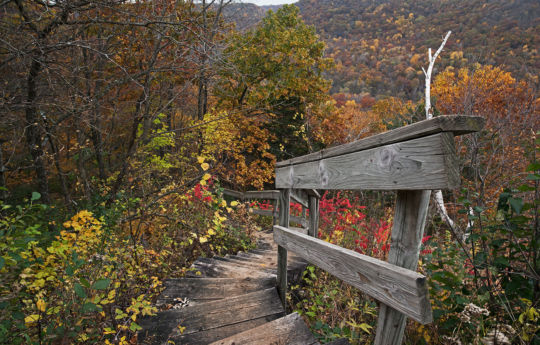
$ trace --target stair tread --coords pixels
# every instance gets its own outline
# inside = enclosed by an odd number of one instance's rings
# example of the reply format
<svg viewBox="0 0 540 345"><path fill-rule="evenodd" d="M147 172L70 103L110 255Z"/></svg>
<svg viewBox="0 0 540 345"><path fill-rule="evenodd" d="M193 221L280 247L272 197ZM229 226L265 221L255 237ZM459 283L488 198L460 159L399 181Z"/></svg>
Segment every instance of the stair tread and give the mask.
<svg viewBox="0 0 540 345"><path fill-rule="evenodd" d="M319 344L309 329L300 316L296 312L286 316L234 335L212 343L209 345L248 345L246 344L257 345L283 344L292 345L312 345Z"/></svg>
<svg viewBox="0 0 540 345"><path fill-rule="evenodd" d="M164 282L165 289L159 297L156 303L157 305L174 304L177 298L187 299L190 304L198 303L213 300L223 299L229 297L241 295L251 292L270 288L275 286L275 277L252 279L218 278L187 278L169 279Z"/></svg>
<svg viewBox="0 0 540 345"><path fill-rule="evenodd" d="M172 309L160 312L155 317L142 319L140 324L143 329L139 334L139 339L149 341L153 344L160 344L168 340L172 340L176 343L185 343L194 344L198 338L204 343L208 343L255 326L247 321L256 320L263 322L270 321L283 315L284 311L275 288L271 288L224 299L207 302L185 307L180 309ZM210 331L227 327L231 333L225 336L225 329L220 331ZM233 325L245 322L245 326L231 327ZM185 327L181 333L178 326ZM207 332L200 335L193 335L200 332Z"/></svg>
<svg viewBox="0 0 540 345"><path fill-rule="evenodd" d="M249 277L253 279L275 277L275 275L261 270L254 270L250 268L230 262L226 262L208 258L198 258L192 266L195 270L195 272L190 272L185 276L197 278L197 276L204 277L223 277L243 279ZM196 271L200 271L200 275L197 275Z"/></svg>

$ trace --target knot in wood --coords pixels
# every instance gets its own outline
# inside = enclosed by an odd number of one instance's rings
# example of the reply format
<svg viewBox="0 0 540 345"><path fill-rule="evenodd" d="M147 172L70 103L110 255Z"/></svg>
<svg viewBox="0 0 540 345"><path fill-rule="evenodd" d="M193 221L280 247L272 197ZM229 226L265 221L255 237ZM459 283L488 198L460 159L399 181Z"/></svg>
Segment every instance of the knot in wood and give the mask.
<svg viewBox="0 0 540 345"><path fill-rule="evenodd" d="M395 157L396 153L394 148L390 146L391 147L386 147L384 148L380 151L378 156L379 156L377 161L379 166L386 169L391 167Z"/></svg>
<svg viewBox="0 0 540 345"><path fill-rule="evenodd" d="M326 168L324 161L325 160L321 160L319 163L319 176L321 184L324 186L328 185L329 180L328 171Z"/></svg>

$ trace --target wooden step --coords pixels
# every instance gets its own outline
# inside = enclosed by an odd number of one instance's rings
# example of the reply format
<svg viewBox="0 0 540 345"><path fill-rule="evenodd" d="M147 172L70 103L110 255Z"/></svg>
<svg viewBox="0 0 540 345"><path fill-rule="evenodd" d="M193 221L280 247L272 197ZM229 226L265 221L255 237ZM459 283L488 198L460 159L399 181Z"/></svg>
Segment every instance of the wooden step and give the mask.
<svg viewBox="0 0 540 345"><path fill-rule="evenodd" d="M194 271L191 271L186 274L187 277L195 278L200 277L209 277L232 278L242 279L249 278L254 279L275 277L275 274L271 274L260 270L256 270L230 262L225 262L208 258L198 258L193 264ZM196 273L200 271L200 275Z"/></svg>
<svg viewBox="0 0 540 345"><path fill-rule="evenodd" d="M165 289L159 297L156 303L159 306L168 304L175 305L175 299L183 299L187 298L189 305L213 300L217 300L261 290L267 289L275 286L276 282L273 276L268 278L251 279L219 278L189 278L167 279L164 283Z"/></svg>
<svg viewBox="0 0 540 345"><path fill-rule="evenodd" d="M300 316L296 313L293 313L260 326L212 343L210 345L267 345L276 344L299 345L312 345L319 344Z"/></svg>
<svg viewBox="0 0 540 345"><path fill-rule="evenodd" d="M172 309L158 313L157 316L141 319L140 325L144 328L138 335L139 342L147 344L166 344L169 340L176 344L188 344L192 345L207 344L253 328L283 316L284 311L275 288L271 288L229 298L199 304L179 309Z"/></svg>

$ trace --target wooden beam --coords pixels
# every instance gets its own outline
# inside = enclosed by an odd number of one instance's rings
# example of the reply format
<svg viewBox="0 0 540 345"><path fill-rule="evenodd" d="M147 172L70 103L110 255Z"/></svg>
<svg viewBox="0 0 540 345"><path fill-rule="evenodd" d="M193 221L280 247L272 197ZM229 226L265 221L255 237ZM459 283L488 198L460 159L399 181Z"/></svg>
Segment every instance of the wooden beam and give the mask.
<svg viewBox="0 0 540 345"><path fill-rule="evenodd" d="M416 270L418 261L421 243L423 236L425 223L431 192L432 191L398 191L397 196L395 215L391 238L391 247L388 258L389 263L411 270ZM406 316L391 305L380 305L378 323L374 345L398 345L402 343L406 322Z"/></svg>
<svg viewBox="0 0 540 345"><path fill-rule="evenodd" d="M250 212L251 212L258 215L265 216L273 217L273 211L271 210L266 210L250 208Z"/></svg>
<svg viewBox="0 0 540 345"><path fill-rule="evenodd" d="M277 285L278 291L284 310L286 310L287 278L287 249L283 246L278 244L277 269ZM290 213L290 199L291 189L284 189L280 191L279 208L279 226L289 227Z"/></svg>
<svg viewBox="0 0 540 345"><path fill-rule="evenodd" d="M244 193L242 192L232 190L228 189L223 189L223 194L226 195L239 199L243 200L244 198Z"/></svg>
<svg viewBox="0 0 540 345"><path fill-rule="evenodd" d="M262 191L248 191L244 193L244 198L247 199L260 199L275 200L279 199L279 193L281 193L277 190L264 190Z"/></svg>
<svg viewBox="0 0 540 345"><path fill-rule="evenodd" d="M321 189L356 189L379 190L416 190L439 189L453 189L459 186L460 179L457 168L451 166L456 159L456 155L452 133L440 133L429 136L366 150L323 159L318 161L302 163L283 167L276 169L276 188Z"/></svg>
<svg viewBox="0 0 540 345"><path fill-rule="evenodd" d="M322 198L321 197L321 196L317 190L313 189L307 189L305 190L308 195L309 196L313 196L317 198L318 199Z"/></svg>
<svg viewBox="0 0 540 345"><path fill-rule="evenodd" d="M308 200L306 195L302 195L305 194L302 190L292 190L291 193L291 198L298 203L304 207L302 208L308 208Z"/></svg>
<svg viewBox="0 0 540 345"><path fill-rule="evenodd" d="M412 318L423 324L431 322L432 316L428 293L426 278L419 273L390 264L329 243L298 232L292 231L282 226L274 226L274 241L279 245L323 269L338 278L359 289L370 296Z"/></svg>
<svg viewBox="0 0 540 345"><path fill-rule="evenodd" d="M276 163L276 167L284 167L290 165L314 161L377 147L443 132L449 132L458 135L480 131L483 127L485 123L485 119L479 116L465 115L444 115L417 122L407 126L402 127L350 143L326 149L310 154L294 158Z"/></svg>
<svg viewBox="0 0 540 345"><path fill-rule="evenodd" d="M263 216L273 217L275 213L271 210L267 210L257 209L251 208L250 211L251 213ZM289 221L293 223L296 223L302 225L303 227L307 227L308 225L308 221L304 218L290 215L289 217Z"/></svg>
<svg viewBox="0 0 540 345"><path fill-rule="evenodd" d="M309 198L309 222L308 231L309 235L313 237L317 237L318 235L319 219L319 199L312 195L310 195Z"/></svg>

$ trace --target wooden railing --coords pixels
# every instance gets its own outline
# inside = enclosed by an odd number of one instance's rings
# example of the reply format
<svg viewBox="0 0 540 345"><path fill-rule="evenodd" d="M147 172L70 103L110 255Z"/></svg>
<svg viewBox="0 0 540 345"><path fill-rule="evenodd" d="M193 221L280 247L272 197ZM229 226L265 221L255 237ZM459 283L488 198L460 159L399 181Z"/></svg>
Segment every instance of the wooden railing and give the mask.
<svg viewBox="0 0 540 345"><path fill-rule="evenodd" d="M291 194L291 198L302 206L302 216L290 216L290 221L299 224L301 228L295 227L294 230L307 233L313 236L313 231L318 228L318 218L319 210L318 208L320 196L316 190L301 190ZM250 212L259 215L273 217L273 224L276 225L278 217L280 190L274 190L252 191L243 192L227 189L223 189L223 194L243 201L248 200L270 200L274 210L266 210L251 208ZM309 211L309 218L307 218L307 214Z"/></svg>
<svg viewBox="0 0 540 345"><path fill-rule="evenodd" d="M453 136L479 131L485 125L482 117L452 115L454 116L440 116L354 142L277 163L276 168L276 186L279 190L279 225L274 225L274 239L278 246L278 287L282 304L286 304L287 276L287 250L291 251L362 291L380 302L379 315L375 345L401 344L407 316L423 324L433 321L426 277L416 272L431 190L438 189L452 189L459 186L460 180ZM317 225L310 228L310 236L291 230L288 223L292 220L289 206L291 197L306 189L397 190L396 204L388 262L381 261L312 237L317 233Z"/></svg>

